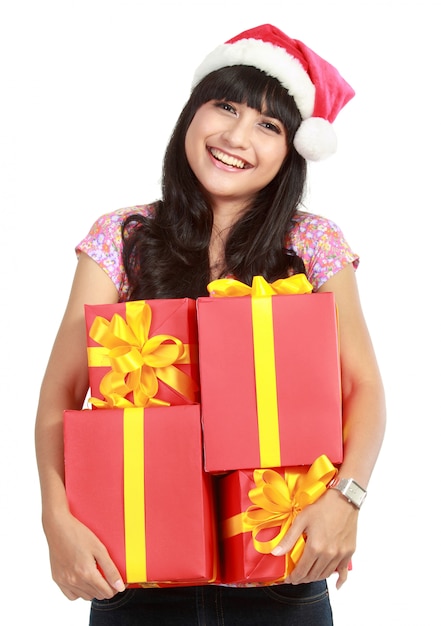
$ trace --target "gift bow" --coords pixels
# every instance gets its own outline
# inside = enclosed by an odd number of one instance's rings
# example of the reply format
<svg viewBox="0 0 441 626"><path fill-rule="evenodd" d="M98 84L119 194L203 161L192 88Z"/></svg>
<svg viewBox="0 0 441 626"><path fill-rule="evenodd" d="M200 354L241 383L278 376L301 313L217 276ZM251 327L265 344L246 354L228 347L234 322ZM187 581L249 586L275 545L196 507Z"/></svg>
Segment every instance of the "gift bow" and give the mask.
<svg viewBox="0 0 441 626"><path fill-rule="evenodd" d="M126 321L118 314L113 315L110 321L100 316L94 319L89 332L90 337L102 347L88 349L89 365L109 364L111 369L103 378L100 384L100 391L104 399L90 398L89 402L98 408L121 408L169 405L169 403L155 397L158 391L158 380L161 380L191 401L195 401L196 384L190 376L177 368L176 364L190 364L190 347L174 336L166 334L161 334L149 337L152 315L150 306L142 301L126 302ZM131 391L133 395L133 402L125 398Z"/></svg>
<svg viewBox="0 0 441 626"><path fill-rule="evenodd" d="M302 294L311 293L313 288L305 274L301 273L270 283L268 283L263 276L254 276L251 287L235 279L230 278L218 279L213 281L208 284L207 289L210 295L214 297L226 297L249 296L259 297L277 295Z"/></svg>
<svg viewBox="0 0 441 626"><path fill-rule="evenodd" d="M287 533L297 515L307 506L317 501L320 496L326 491L327 486L337 473L337 469L333 466L326 455L321 455L313 463L304 475L292 469L285 469L284 477L273 469L258 469L254 470L253 478L256 486L250 490L248 495L253 505L249 506L245 512L228 520L225 526L225 536L231 536L240 532L251 531L254 549L261 554L269 554ZM291 551L286 555L286 565L285 578L291 573L302 554L305 544L305 537L301 535ZM263 541L258 539L259 532L267 528L279 528L276 536L269 540Z"/></svg>

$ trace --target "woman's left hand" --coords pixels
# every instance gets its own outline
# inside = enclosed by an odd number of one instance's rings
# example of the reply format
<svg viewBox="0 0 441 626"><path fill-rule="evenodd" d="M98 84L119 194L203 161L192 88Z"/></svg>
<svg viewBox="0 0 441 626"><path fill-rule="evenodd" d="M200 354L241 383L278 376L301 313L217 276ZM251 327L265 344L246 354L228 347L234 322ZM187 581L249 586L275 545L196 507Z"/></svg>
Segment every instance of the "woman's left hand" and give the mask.
<svg viewBox="0 0 441 626"><path fill-rule="evenodd" d="M337 492L329 489L320 499L300 512L285 536L272 553L278 556L288 553L302 534L306 540L303 554L290 575L284 582L295 584L307 583L324 579L337 571L338 575L336 586L338 590L347 579L349 563L355 550L358 515L358 510Z"/></svg>

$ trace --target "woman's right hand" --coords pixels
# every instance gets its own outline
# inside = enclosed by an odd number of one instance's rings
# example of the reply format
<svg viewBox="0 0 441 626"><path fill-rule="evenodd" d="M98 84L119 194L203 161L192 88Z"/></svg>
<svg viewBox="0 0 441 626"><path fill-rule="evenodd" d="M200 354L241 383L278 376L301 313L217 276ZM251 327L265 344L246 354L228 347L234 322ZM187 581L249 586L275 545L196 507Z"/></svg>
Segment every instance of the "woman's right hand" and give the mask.
<svg viewBox="0 0 441 626"><path fill-rule="evenodd" d="M53 578L67 598L71 600L82 598L86 600L99 599L110 599L118 592L124 591L125 587L120 574L110 557L107 550L95 534L68 512L64 512L62 515L58 515L49 522L43 523L50 550L50 560Z"/></svg>

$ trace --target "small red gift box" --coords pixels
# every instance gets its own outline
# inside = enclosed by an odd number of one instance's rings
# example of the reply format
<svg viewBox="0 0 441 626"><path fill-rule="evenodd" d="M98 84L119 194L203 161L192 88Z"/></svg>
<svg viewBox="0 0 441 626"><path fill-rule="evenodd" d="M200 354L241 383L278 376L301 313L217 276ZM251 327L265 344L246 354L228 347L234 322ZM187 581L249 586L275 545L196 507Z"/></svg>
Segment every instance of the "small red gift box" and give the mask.
<svg viewBox="0 0 441 626"><path fill-rule="evenodd" d="M141 408L68 411L64 412L65 470L66 491L72 513L96 534L107 548L126 583L167 582L204 584L216 578L217 554L212 477L203 471L201 434L199 405L184 405L176 407Z"/></svg>
<svg viewBox="0 0 441 626"><path fill-rule="evenodd" d="M134 301L109 305L85 305L85 313L87 336L89 375L92 405L96 408L126 408L132 406L161 406L189 404L199 401L199 385L197 343L197 330L195 301L191 299L160 299L145 301Z"/></svg>
<svg viewBox="0 0 441 626"><path fill-rule="evenodd" d="M304 508L318 499L324 492L337 471L324 454L309 467L245 470L238 470L221 477L217 477L220 518L220 531L221 579L223 583L242 585L261 585L281 583L291 573L303 552L305 541L302 536L288 555L272 556L271 551L280 541L290 527L296 515Z"/></svg>
<svg viewBox="0 0 441 626"><path fill-rule="evenodd" d="M202 418L204 437L205 469L211 473L254 467L278 467L308 465L324 453L335 463L342 461L341 386L336 310L333 293L293 295L254 295L254 284L244 296L199 298L197 302Z"/></svg>

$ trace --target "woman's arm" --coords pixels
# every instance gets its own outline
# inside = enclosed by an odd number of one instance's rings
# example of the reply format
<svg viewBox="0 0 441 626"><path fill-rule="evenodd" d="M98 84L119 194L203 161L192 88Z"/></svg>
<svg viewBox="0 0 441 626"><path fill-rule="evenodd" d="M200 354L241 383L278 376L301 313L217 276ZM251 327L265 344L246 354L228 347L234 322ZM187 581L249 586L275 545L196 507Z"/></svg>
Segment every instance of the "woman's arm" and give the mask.
<svg viewBox="0 0 441 626"><path fill-rule="evenodd" d="M81 409L88 389L88 376L84 304L113 303L118 301L117 290L108 276L94 261L84 254L80 254L68 304L57 335L42 383L35 427L36 453L41 486L43 527L48 541L53 578L69 599L109 598L124 588L120 575L109 557L105 548L91 532L70 514L64 486L63 413L64 409ZM98 564L103 574L96 569Z"/></svg>
<svg viewBox="0 0 441 626"><path fill-rule="evenodd" d="M362 310L353 267L349 265L330 279L319 291L334 291L338 313L342 378L344 460L339 473L341 477L352 477L366 489L383 441L386 417L384 390L374 351Z"/></svg>
<svg viewBox="0 0 441 626"><path fill-rule="evenodd" d="M381 447L385 426L385 400L382 382L374 351L362 311L353 266L348 265L325 283L318 291L330 291L334 293L338 309L341 359L344 454L344 460L339 470L339 476L343 478L353 478L366 489ZM282 554L288 551L303 532L307 535L305 552L289 579L293 584L326 578L335 571L339 571L338 588L346 580L348 564L356 546L356 531L359 511L335 490L329 490L316 503L305 509L295 520L290 530L279 545L277 553Z"/></svg>

